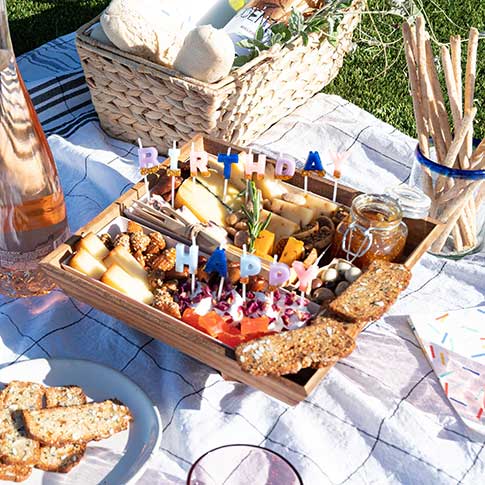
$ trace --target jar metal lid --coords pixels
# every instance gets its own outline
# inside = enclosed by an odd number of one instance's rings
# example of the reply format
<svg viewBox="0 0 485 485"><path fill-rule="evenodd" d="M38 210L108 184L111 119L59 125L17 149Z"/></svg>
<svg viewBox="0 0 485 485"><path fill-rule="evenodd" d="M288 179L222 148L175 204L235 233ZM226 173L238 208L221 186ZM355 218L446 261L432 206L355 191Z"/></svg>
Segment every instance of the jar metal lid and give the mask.
<svg viewBox="0 0 485 485"><path fill-rule="evenodd" d="M432 201L431 201L430 197L416 187L411 187L408 185L404 184L386 189L385 193L396 200L397 200L403 212L403 216L412 219L420 219L428 216Z"/></svg>

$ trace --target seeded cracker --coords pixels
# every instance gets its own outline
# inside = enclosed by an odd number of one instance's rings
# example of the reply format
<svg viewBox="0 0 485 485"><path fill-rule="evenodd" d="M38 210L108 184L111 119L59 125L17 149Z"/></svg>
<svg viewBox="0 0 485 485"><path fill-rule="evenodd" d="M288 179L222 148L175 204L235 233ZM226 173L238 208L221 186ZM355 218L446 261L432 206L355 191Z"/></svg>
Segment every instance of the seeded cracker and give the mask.
<svg viewBox="0 0 485 485"><path fill-rule="evenodd" d="M67 473L80 462L85 452L86 445L81 443L74 443L63 445L58 447L54 446L42 445L40 451L40 456L36 468L46 471L61 473ZM67 386L65 387L55 387L47 388L46 393L46 404L48 408L73 406L86 404L86 396L81 388L77 386Z"/></svg>
<svg viewBox="0 0 485 485"><path fill-rule="evenodd" d="M4 480L8 481L19 482L25 481L30 475L32 470L32 466L20 465L15 465L1 464L0 462L0 480Z"/></svg>
<svg viewBox="0 0 485 485"><path fill-rule="evenodd" d="M365 323L377 320L382 317L398 298L400 294L409 284L411 277L411 273L404 265L380 261L375 261L370 265L369 269L347 288L343 293L330 303L329 309L340 317L354 323Z"/></svg>
<svg viewBox="0 0 485 485"><path fill-rule="evenodd" d="M64 408L60 407L23 412L26 430L31 437L46 445L59 446L70 443L86 443L92 440L98 441L109 437L118 432L128 428L129 422L133 419L129 410L126 406L113 401L108 400L97 403L92 403Z"/></svg>
<svg viewBox="0 0 485 485"><path fill-rule="evenodd" d="M24 428L21 413L24 410L33 410L42 408L43 400L45 389L42 385L28 382L13 381L2 391L0 399L2 408L1 414L0 461L7 465L20 465L19 470L24 471L22 467L36 464L40 455L40 447L39 443L27 437Z"/></svg>
<svg viewBox="0 0 485 485"><path fill-rule="evenodd" d="M250 374L261 376L294 374L303 368L312 367L318 367L335 362L339 359L348 355L353 351L355 344L354 340L346 333L341 322L330 318L319 317L314 325L257 339L240 345L236 349L236 357L242 369Z"/></svg>

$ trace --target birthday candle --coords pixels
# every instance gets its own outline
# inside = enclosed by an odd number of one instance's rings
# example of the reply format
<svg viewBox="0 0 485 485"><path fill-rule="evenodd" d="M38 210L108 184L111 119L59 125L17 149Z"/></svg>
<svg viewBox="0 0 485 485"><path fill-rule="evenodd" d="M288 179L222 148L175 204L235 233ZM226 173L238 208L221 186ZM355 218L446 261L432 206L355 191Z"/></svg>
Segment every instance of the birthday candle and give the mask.
<svg viewBox="0 0 485 485"><path fill-rule="evenodd" d="M253 155L250 153L245 156L245 178L248 180L252 179L253 174L256 173L258 181L264 178L266 167L266 155L260 153L257 157L257 162L254 162Z"/></svg>
<svg viewBox="0 0 485 485"><path fill-rule="evenodd" d="M173 140L173 145L171 149L168 150L168 155L170 159L170 167L167 171L167 175L171 177L171 205L174 209L175 195L175 177L179 176L181 175L181 171L178 166L178 163L181 151L177 147L177 142Z"/></svg>
<svg viewBox="0 0 485 485"><path fill-rule="evenodd" d="M340 152L331 154L331 158L334 164L334 168L333 173L334 181L333 202L335 203L337 200L338 181L341 177L342 164L347 160L350 154L347 150L344 152Z"/></svg>
<svg viewBox="0 0 485 485"><path fill-rule="evenodd" d="M280 157L276 162L274 175L275 179L285 180L289 180L294 176L296 169L296 162L292 160L282 159L280 153Z"/></svg>
<svg viewBox="0 0 485 485"><path fill-rule="evenodd" d="M224 164L224 176L223 199L224 203L227 195L228 183L231 177L231 167L233 163L238 163L239 159L238 153L231 155L231 147L229 147L226 154L218 154L218 162Z"/></svg>
<svg viewBox="0 0 485 485"><path fill-rule="evenodd" d="M158 165L158 152L155 147L150 147L144 148L140 138L138 138L139 149L138 150L138 157L140 173L144 178L144 181L148 200L150 200L150 193L148 180L147 175L150 173L158 171L157 167ZM157 169L153 170L154 166Z"/></svg>
<svg viewBox="0 0 485 485"><path fill-rule="evenodd" d="M304 296L305 292L309 289L313 280L317 277L319 269L317 265L313 265L308 268L306 268L303 262L299 261L293 261L292 267L295 271L299 279L299 289L301 293L300 306L303 306L304 300Z"/></svg>
<svg viewBox="0 0 485 485"><path fill-rule="evenodd" d="M188 266L189 272L191 274L196 274L198 267L198 262L199 248L197 244L192 244L186 251L186 245L179 243L176 246L176 261L175 270L180 273L184 271L185 266Z"/></svg>
<svg viewBox="0 0 485 485"><path fill-rule="evenodd" d="M205 151L195 151L193 143L192 148L190 154L190 168L191 176L195 180L198 170L203 177L209 177L210 173L208 170L208 153Z"/></svg>
<svg viewBox="0 0 485 485"><path fill-rule="evenodd" d="M249 277L258 275L261 271L262 267L260 258L254 255L247 254L247 249L246 245L243 245L243 253L240 260L240 280L242 284L243 292L243 300L246 301L246 287Z"/></svg>
<svg viewBox="0 0 485 485"><path fill-rule="evenodd" d="M323 178L326 173L323 167L321 159L318 151L310 151L302 173L304 177L304 192L306 193L308 190L308 177L311 173L320 174Z"/></svg>
<svg viewBox="0 0 485 485"><path fill-rule="evenodd" d="M274 262L270 265L269 274L269 284L270 288L277 288L283 286L290 278L291 274L290 269L287 264L282 263Z"/></svg>
<svg viewBox="0 0 485 485"><path fill-rule="evenodd" d="M227 261L225 249L219 246L212 254L206 264L205 271L208 273L212 273L214 272L220 275L221 278L219 288L217 295L217 299L221 299L222 291L225 279L227 276Z"/></svg>

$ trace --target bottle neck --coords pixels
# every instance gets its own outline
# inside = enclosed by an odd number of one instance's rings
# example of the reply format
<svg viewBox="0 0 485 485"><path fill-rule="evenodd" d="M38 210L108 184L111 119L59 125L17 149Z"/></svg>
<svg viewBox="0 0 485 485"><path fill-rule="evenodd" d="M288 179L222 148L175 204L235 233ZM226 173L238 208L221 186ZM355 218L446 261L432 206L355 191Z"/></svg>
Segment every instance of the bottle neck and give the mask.
<svg viewBox="0 0 485 485"><path fill-rule="evenodd" d="M7 10L6 4L6 0L0 0L0 50L8 51L12 52L12 46L9 29Z"/></svg>

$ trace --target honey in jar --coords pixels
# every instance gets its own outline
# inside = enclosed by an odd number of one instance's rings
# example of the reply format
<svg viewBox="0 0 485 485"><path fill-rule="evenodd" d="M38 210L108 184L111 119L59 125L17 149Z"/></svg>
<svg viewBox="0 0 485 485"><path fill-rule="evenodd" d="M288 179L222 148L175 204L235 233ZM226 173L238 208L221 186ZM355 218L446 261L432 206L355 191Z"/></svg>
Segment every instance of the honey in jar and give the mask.
<svg viewBox="0 0 485 485"><path fill-rule="evenodd" d="M333 247L333 254L337 257L347 258L361 268L366 268L375 260L395 261L399 259L405 247L408 232L406 224L402 220L402 211L400 205L395 199L383 194L362 194L354 199L350 213L337 227Z"/></svg>

